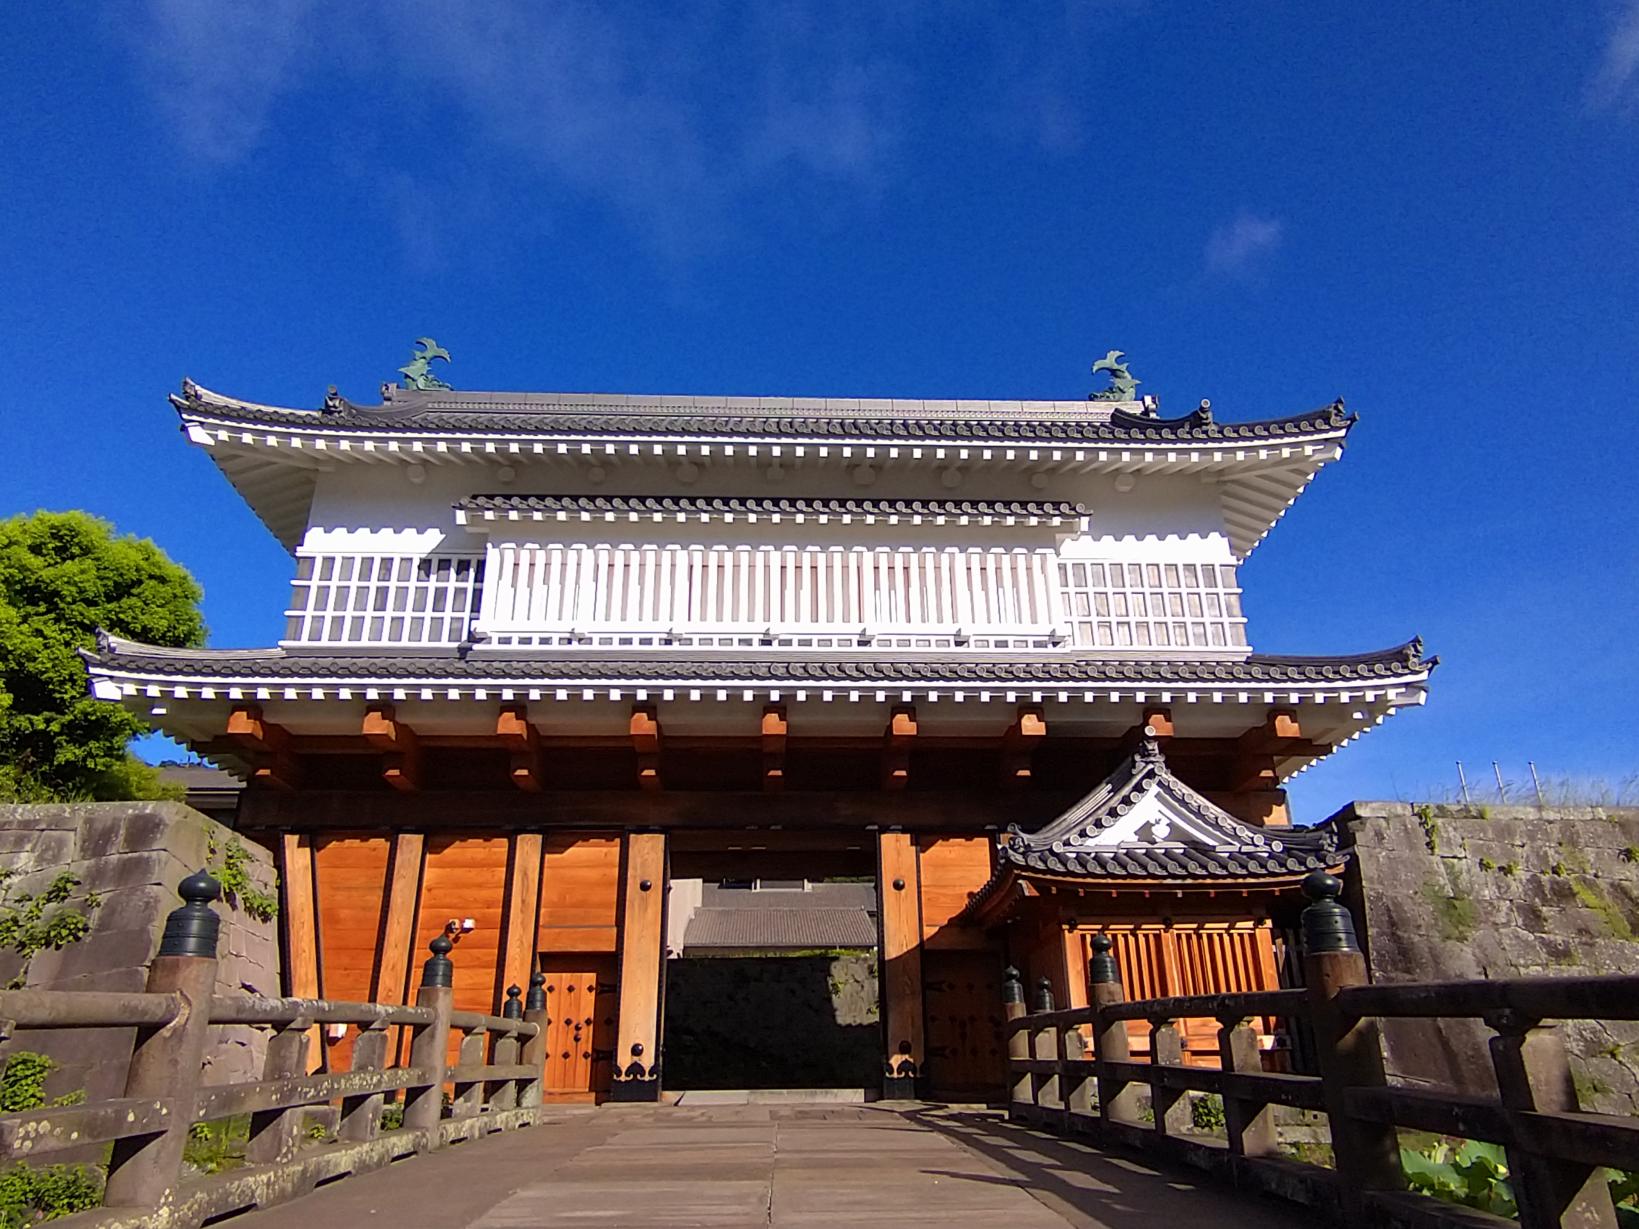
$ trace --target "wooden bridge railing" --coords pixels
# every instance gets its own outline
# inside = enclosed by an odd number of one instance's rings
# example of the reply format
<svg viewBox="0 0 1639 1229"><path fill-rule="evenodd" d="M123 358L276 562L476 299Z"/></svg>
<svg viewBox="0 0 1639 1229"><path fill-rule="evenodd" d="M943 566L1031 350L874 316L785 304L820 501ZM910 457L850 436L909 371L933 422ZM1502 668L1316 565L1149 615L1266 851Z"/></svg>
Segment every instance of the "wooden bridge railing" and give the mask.
<svg viewBox="0 0 1639 1229"><path fill-rule="evenodd" d="M1276 1193L1327 1210L1352 1226L1514 1223L1407 1192L1396 1128L1422 1130L1500 1144L1504 1148L1523 1229L1616 1229L1617 1221L1602 1168L1639 1170L1639 1120L1581 1111L1557 1020L1639 1020L1639 976L1548 978L1372 986L1336 878L1319 872L1303 885L1312 902L1303 914L1305 989L1125 1002L1109 938L1095 937L1089 971L1091 1007L1055 1012L1047 979L1042 978L1035 1012L1027 1014L1023 987L1012 973L1007 988L1011 1118L1038 1126L1157 1150L1220 1174L1239 1185ZM1496 1033L1490 1043L1497 1095L1391 1086L1386 1080L1379 1020L1411 1017L1479 1017ZM1315 1038L1319 1075L1265 1072L1251 1020L1259 1016L1308 1022ZM1329 1121L1335 1169L1280 1157L1273 1107L1320 1111ZM1221 1069L1185 1066L1178 1020L1217 1019ZM1186 1092L1215 1093L1222 1098L1227 1142L1185 1133L1191 1118ZM1130 1059L1126 1021L1151 1023L1151 1061ZM1136 1095L1147 1087L1153 1120L1145 1121Z"/></svg>
<svg viewBox="0 0 1639 1229"><path fill-rule="evenodd" d="M0 1116L0 1159L33 1160L112 1144L102 1208L55 1220L64 1229L185 1229L298 1196L321 1183L486 1133L532 1125L540 1113L545 1037L544 977L533 976L527 1006L514 985L499 1016L452 1011L450 939L435 938L414 1006L214 994L218 920L210 904L221 894L218 883L203 871L184 880L179 890L187 904L171 913L144 992L0 991L0 1033L9 1038L18 1029L136 1028L124 1095L113 1100ZM270 1030L262 1080L215 1085L200 1083L212 1025L251 1025ZM249 1115L245 1167L195 1179L184 1174L184 1146L194 1123ZM349 1071L309 1076L308 1047L316 1025L348 1024L360 1028ZM305 1147L309 1112L339 1105L335 1143ZM403 1128L383 1130L383 1108L388 1093L403 1097ZM408 1062L395 1062L389 1051L394 1030L409 1031ZM457 1063L447 1065L452 1034L460 1037ZM454 1089L447 1109L444 1102L446 1084Z"/></svg>

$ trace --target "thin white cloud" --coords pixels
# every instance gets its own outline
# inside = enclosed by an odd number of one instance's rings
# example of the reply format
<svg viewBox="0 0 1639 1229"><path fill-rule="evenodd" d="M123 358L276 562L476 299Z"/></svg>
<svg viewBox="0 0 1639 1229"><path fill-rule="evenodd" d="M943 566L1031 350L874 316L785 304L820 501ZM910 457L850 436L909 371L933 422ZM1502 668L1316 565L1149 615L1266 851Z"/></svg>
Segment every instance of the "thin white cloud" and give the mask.
<svg viewBox="0 0 1639 1229"><path fill-rule="evenodd" d="M1284 225L1279 219L1261 216L1244 210L1233 219L1215 228L1207 240L1204 253L1205 270L1210 275L1226 277L1241 277L1257 272L1278 249L1283 241Z"/></svg>
<svg viewBox="0 0 1639 1229"><path fill-rule="evenodd" d="M546 213L575 198L604 204L664 255L684 257L717 246L760 214L813 207L817 200L872 201L914 162L902 156L935 124L1010 132L1056 155L1072 153L1098 122L1076 90L1087 48L1134 0L1062 0L1062 18L1039 24L999 18L983 4L846 6L823 0L765 0L754 6L613 6L593 0L359 0L325 7L310 0L259 0L252 6L205 0L146 0L128 35L156 108L197 167L228 166L297 140L332 158L344 174L385 180L452 167L501 191L530 191ZM929 41L980 47L973 101L918 73ZM406 209L390 190L384 210L424 248L460 218ZM292 131L293 100L301 100L305 128ZM313 98L329 103L314 121Z"/></svg>
<svg viewBox="0 0 1639 1229"><path fill-rule="evenodd" d="M1596 72L1589 86L1589 99L1596 106L1602 108L1630 104L1634 101L1635 86L1639 84L1639 0L1625 0L1618 10Z"/></svg>
<svg viewBox="0 0 1639 1229"><path fill-rule="evenodd" d="M254 4L225 4L215 0L151 0L126 28L145 64L143 78L154 100L188 154L215 163L230 163L248 154L262 138L274 100L293 85L298 62L308 40L307 20L312 0L259 0Z"/></svg>

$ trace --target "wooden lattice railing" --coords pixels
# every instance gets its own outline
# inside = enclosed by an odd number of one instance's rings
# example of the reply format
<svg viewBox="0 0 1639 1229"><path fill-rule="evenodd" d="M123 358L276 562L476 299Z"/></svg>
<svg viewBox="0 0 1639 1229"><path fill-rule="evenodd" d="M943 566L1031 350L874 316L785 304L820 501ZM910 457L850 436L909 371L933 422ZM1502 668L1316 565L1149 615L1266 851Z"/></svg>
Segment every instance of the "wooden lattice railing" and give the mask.
<svg viewBox="0 0 1639 1229"><path fill-rule="evenodd" d="M1312 1204L1355 1226L1514 1223L1407 1192L1396 1128L1426 1131L1503 1145L1524 1229L1615 1229L1617 1222L1603 1168L1639 1170L1639 1120L1581 1111L1558 1020L1639 1020L1639 975L1372 985L1335 877L1317 873L1304 885L1313 902L1304 912L1305 989L1125 1002L1109 938L1095 936L1090 971L1091 1007L1056 1012L1044 978L1035 1012L1027 1015L1022 985L1013 976L1007 984L1011 1118L1056 1131L1154 1149L1256 1188ZM1498 1095L1389 1086L1385 1077L1380 1019L1481 1018L1495 1033L1490 1043ZM1319 1075L1265 1072L1252 1020L1262 1016L1306 1024L1314 1037ZM1273 1107L1318 1111L1329 1121L1335 1169L1280 1157ZM1182 1019L1217 1020L1220 1068L1186 1067L1178 1023ZM1219 1094L1224 1108L1225 1142L1190 1133L1189 1092ZM1133 1061L1128 1049L1128 1020L1152 1025L1150 1062ZM1149 1090L1148 1115L1139 1102L1139 1089Z"/></svg>
<svg viewBox="0 0 1639 1229"><path fill-rule="evenodd" d="M0 1159L31 1161L112 1144L102 1208L52 1222L65 1228L192 1227L301 1195L317 1184L490 1132L532 1125L540 1114L545 1005L537 973L525 1006L515 985L499 1017L452 1010L450 940L435 938L414 1006L215 994L218 884L203 872L184 880L179 892L188 903L171 915L144 992L0 991L0 1029L8 1038L18 1029L136 1028L124 1095L112 1100L0 1116ZM253 1026L270 1031L262 1080L202 1086L201 1073L213 1026ZM193 1124L249 1115L245 1167L189 1179L183 1163L184 1146ZM348 1025L360 1028L348 1072L308 1075L309 1038L325 1025ZM308 1148L306 1121L313 1110L337 1108L335 1142ZM402 1098L403 1127L383 1130L383 1108L389 1094ZM458 1061L447 1064L453 1037L459 1036ZM389 1044L407 1031L408 1048Z"/></svg>

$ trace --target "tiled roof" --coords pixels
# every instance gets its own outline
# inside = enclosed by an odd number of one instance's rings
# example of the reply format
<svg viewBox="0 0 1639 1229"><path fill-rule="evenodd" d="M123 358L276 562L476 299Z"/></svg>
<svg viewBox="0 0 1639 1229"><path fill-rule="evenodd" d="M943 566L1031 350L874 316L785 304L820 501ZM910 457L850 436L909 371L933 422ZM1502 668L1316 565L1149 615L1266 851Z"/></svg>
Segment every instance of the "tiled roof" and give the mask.
<svg viewBox="0 0 1639 1229"><path fill-rule="evenodd" d="M248 681L261 679L310 683L375 680L390 683L514 681L575 684L596 681L664 684L671 681L715 684L804 683L819 685L971 684L1021 685L1088 684L1379 684L1426 674L1439 659L1423 657L1420 639L1383 651L1352 656L1250 656L1243 660L1119 660L1038 656L1029 660L991 660L946 656L938 660L702 656L683 650L643 657L338 654L291 653L280 649L228 650L158 648L104 635L95 650L81 650L90 669L157 677Z"/></svg>
<svg viewBox="0 0 1639 1229"><path fill-rule="evenodd" d="M1337 864L1344 859L1333 828L1259 827L1241 822L1172 775L1155 740L1146 737L1139 749L1091 792L1053 820L1030 833L1012 825L1001 842L996 873L967 906L970 913L983 907L1009 877L1039 875L1059 879L1215 882L1296 878Z"/></svg>
<svg viewBox="0 0 1639 1229"><path fill-rule="evenodd" d="M714 948L868 948L877 945L876 924L867 910L856 908L813 908L785 907L776 909L703 907L696 910L687 927L684 939L685 951Z"/></svg>
<svg viewBox="0 0 1639 1229"><path fill-rule="evenodd" d="M456 510L467 514L634 515L829 517L855 517L1000 518L1072 520L1088 514L1085 506L1066 501L939 499L866 499L783 497L476 494L455 503Z"/></svg>
<svg viewBox="0 0 1639 1229"><path fill-rule="evenodd" d="M1065 403L884 401L838 399L642 397L586 394L418 392L392 389L390 402L366 408L332 396L321 410L301 410L263 405L222 396L185 380L182 395L171 398L181 413L227 422L324 430L418 434L490 434L544 436L719 436L822 439L997 440L1084 442L1195 442L1276 440L1345 429L1354 421L1340 401L1299 416L1239 423L1219 423L1206 408L1169 420L1089 401L1084 411L1066 410Z"/></svg>

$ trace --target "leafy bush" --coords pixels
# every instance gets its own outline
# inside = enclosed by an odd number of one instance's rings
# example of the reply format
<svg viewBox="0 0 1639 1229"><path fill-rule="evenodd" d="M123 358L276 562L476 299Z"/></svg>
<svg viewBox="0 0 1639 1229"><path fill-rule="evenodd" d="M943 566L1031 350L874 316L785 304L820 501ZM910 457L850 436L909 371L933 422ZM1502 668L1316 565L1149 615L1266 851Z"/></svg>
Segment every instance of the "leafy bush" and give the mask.
<svg viewBox="0 0 1639 1229"><path fill-rule="evenodd" d="M0 1073L0 1113L17 1113L42 1108L48 1104L44 1094L44 1087L47 1077L60 1066L46 1055L30 1051L17 1051L8 1056L4 1069ZM81 1104L85 1099L84 1089L76 1089L50 1102L51 1106L67 1106Z"/></svg>
<svg viewBox="0 0 1639 1229"><path fill-rule="evenodd" d="M21 967L6 989L22 989L25 985L31 961L41 950L58 950L83 938L90 932L91 923L86 914L101 905L100 897L95 892L86 892L78 908L68 904L81 880L66 870L57 874L43 891L35 894L24 893L10 899L11 883L15 870L0 867L0 947L21 956Z"/></svg>
<svg viewBox="0 0 1639 1229"><path fill-rule="evenodd" d="M380 1121L380 1130L385 1131L392 1131L402 1129L404 1125L404 1105L400 1102L392 1102L383 1106Z"/></svg>
<svg viewBox="0 0 1639 1229"><path fill-rule="evenodd" d="M249 1133L249 1115L240 1115L230 1118L207 1122L196 1122L190 1125L183 1152L184 1163L202 1174L214 1174L225 1170L237 1168L243 1164Z"/></svg>
<svg viewBox="0 0 1639 1229"><path fill-rule="evenodd" d="M1224 1105L1220 1094L1208 1093L1193 1099L1190 1106L1192 1124L1197 1130L1212 1133L1223 1133L1226 1129L1226 1121Z"/></svg>
<svg viewBox="0 0 1639 1229"><path fill-rule="evenodd" d="M22 1161L0 1171L0 1229L25 1229L43 1220L51 1220L77 1212L97 1207L101 1200L103 1180L100 1172L84 1165L56 1165L32 1167Z"/></svg>
<svg viewBox="0 0 1639 1229"><path fill-rule="evenodd" d="M1505 1217L1517 1217L1517 1205L1510 1185L1504 1151L1501 1146L1483 1142L1440 1139L1421 1150L1401 1148L1401 1162L1410 1187L1418 1192Z"/></svg>
<svg viewBox="0 0 1639 1229"><path fill-rule="evenodd" d="M229 903L242 908L254 918L264 922L271 921L278 913L278 903L276 892L264 891L254 882L248 869L252 855L236 835L230 839L225 847L219 850L213 836L208 842L208 867L219 882ZM274 889L278 885L275 876Z"/></svg>

